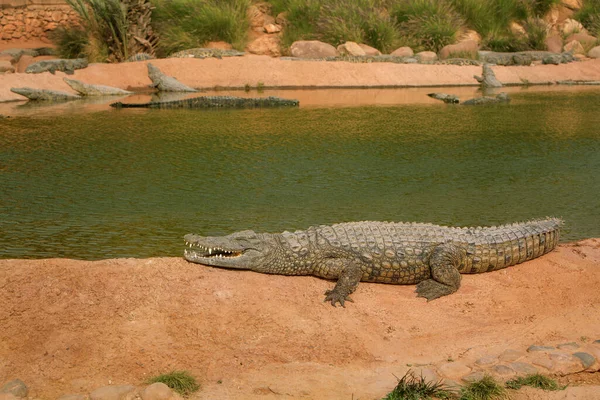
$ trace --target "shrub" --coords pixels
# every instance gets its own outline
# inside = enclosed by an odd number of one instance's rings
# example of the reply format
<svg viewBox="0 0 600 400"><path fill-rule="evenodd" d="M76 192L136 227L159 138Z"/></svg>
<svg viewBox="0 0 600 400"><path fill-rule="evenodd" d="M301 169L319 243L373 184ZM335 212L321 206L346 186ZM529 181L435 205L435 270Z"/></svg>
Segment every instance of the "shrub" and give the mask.
<svg viewBox="0 0 600 400"><path fill-rule="evenodd" d="M533 16L539 17L543 17L547 13L549 12L552 7L561 3L561 0L532 0L530 5L531 11Z"/></svg>
<svg viewBox="0 0 600 400"><path fill-rule="evenodd" d="M545 21L541 19L537 18L530 18L525 25L525 29L527 33L526 45L529 50L545 50L546 46L545 42L548 32L548 27Z"/></svg>
<svg viewBox="0 0 600 400"><path fill-rule="evenodd" d="M149 384L153 383L160 382L165 384L172 389L183 396L186 396L198 390L200 386L192 376L186 371L172 371L172 372L154 377L148 379L147 383Z"/></svg>
<svg viewBox="0 0 600 400"><path fill-rule="evenodd" d="M60 26L49 34L49 38L57 47L58 53L61 58L78 58L87 56L86 50L89 45L89 40L88 36L84 30L78 27L70 26Z"/></svg>
<svg viewBox="0 0 600 400"><path fill-rule="evenodd" d="M467 26L475 30L484 37L492 33L496 35L500 32L508 32L511 21L525 21L529 15L529 6L525 1L521 0L450 0L455 9L464 17Z"/></svg>
<svg viewBox="0 0 600 400"><path fill-rule="evenodd" d="M520 377L510 380L506 382L506 388L518 390L523 386L529 386L540 389L544 390L553 391L562 390L566 388L566 386L561 386L554 380L550 378L540 374L532 374L524 377Z"/></svg>
<svg viewBox="0 0 600 400"><path fill-rule="evenodd" d="M507 399L508 397L506 390L491 377L487 375L480 380L469 384L462 388L459 399L462 400L496 400Z"/></svg>
<svg viewBox="0 0 600 400"><path fill-rule="evenodd" d="M423 400L430 399L435 396L438 399L447 399L451 398L451 392L440 382L427 382L422 376L418 378L414 376L413 372L410 369L403 377L399 379L397 385L383 400Z"/></svg>
<svg viewBox="0 0 600 400"><path fill-rule="evenodd" d="M317 31L317 26L321 13L321 2L318 0L277 0L273 5L274 14L285 10L288 24L284 30L282 36L282 48L289 48L294 41L301 40L313 40L318 38Z"/></svg>
<svg viewBox="0 0 600 400"><path fill-rule="evenodd" d="M600 0L585 0L581 8L574 16L574 18L582 23L586 29L597 36L600 32Z"/></svg>
<svg viewBox="0 0 600 400"><path fill-rule="evenodd" d="M155 9L154 14L155 25L161 39L158 50L159 54L163 56L188 48L201 47L208 41L224 41L232 44L234 48L242 50L246 42L246 34L249 28L249 22L247 16L247 10L251 0L207 0L203 1L187 0L154 0Z"/></svg>

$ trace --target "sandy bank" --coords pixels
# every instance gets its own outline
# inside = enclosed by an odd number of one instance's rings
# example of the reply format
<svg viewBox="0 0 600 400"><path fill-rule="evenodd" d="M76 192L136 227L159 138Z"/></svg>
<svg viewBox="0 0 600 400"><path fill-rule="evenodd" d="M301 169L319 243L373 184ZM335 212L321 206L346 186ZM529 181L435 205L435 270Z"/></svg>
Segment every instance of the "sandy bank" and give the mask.
<svg viewBox="0 0 600 400"><path fill-rule="evenodd" d="M344 309L323 303L323 292L334 283L311 277L289 277L210 268L188 263L179 258L117 259L91 262L62 259L28 260L0 260L0 383L18 377L28 383L33 398L55 398L60 394L84 392L110 383L141 383L147 376L175 369L187 369L200 378L203 388L194 399L267 399L290 398L330 399L380 399L395 385L396 377L418 363L437 365L450 359L467 363L486 355L496 355L508 348L522 350L533 344L555 344L573 341L582 343L600 339L600 239L591 239L562 246L542 258L497 272L464 276L462 288L456 293L429 303L415 297L414 287L362 283L353 297L356 302ZM580 399L591 399L600 387L589 389ZM521 399L560 399L546 394Z"/></svg>
<svg viewBox="0 0 600 400"><path fill-rule="evenodd" d="M356 88L459 86L477 86L473 75L481 75L481 67L470 66L375 63L367 64L339 62L294 61L263 56L249 55L242 57L232 57L220 59L164 59L151 61L165 73L192 87L203 89L224 88L242 88L246 85L257 86L260 82L264 87L293 88ZM501 82L507 85L538 84L550 84L562 80L577 80L600 81L600 59L559 65L540 65L520 67L494 67L495 74ZM72 78L93 84L109 85L125 89L145 89L151 83L147 75L146 61L120 64L92 64L88 68L76 71ZM60 90L72 92L71 88L62 80L66 75L58 71L55 76L49 73L37 74L10 74L0 76L0 101L23 100L22 96L10 92L10 87L29 87Z"/></svg>

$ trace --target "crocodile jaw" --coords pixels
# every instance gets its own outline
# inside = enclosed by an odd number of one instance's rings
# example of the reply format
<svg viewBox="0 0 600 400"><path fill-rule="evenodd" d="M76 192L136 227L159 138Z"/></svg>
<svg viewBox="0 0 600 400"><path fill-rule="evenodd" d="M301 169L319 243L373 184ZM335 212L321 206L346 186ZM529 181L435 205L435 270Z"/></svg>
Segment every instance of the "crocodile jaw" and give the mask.
<svg viewBox="0 0 600 400"><path fill-rule="evenodd" d="M205 237L193 234L189 234L184 237L185 242L184 257L187 261L205 265L225 268L240 269L254 269L262 257L262 253L256 244L245 238L232 235L221 237Z"/></svg>

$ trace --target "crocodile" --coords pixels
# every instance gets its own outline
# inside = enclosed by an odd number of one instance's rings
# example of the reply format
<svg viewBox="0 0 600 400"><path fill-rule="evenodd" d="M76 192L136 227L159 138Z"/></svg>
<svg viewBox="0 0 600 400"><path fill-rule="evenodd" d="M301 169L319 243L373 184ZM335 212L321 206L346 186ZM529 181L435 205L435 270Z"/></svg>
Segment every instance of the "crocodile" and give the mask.
<svg viewBox="0 0 600 400"><path fill-rule="evenodd" d="M249 230L234 233L227 236L211 237L189 234L184 236L185 246L184 257L187 261L215 267L250 270L263 273L287 275L310 275L338 281L334 288L325 292L325 301L344 306L361 281L395 284L416 284L417 297L425 297L428 301L456 292L460 286L461 275L494 271L527 261L549 252L557 246L562 220L554 217L513 224L488 227L457 228L423 223L401 223L365 221L316 226L293 232L286 231L278 234L259 233Z"/></svg>
<svg viewBox="0 0 600 400"><path fill-rule="evenodd" d="M242 56L246 53L231 49L198 48L190 49L179 51L168 56L168 58L197 58L201 59L210 58L215 58L220 59L223 57L235 57Z"/></svg>
<svg viewBox="0 0 600 400"><path fill-rule="evenodd" d="M61 71L66 74L70 75L74 74L74 70L86 68L88 65L88 60L85 58L80 58L76 59L55 59L40 61L34 63L30 65L25 69L25 73L35 73L33 74L42 73L48 71L53 74L57 71Z"/></svg>
<svg viewBox="0 0 600 400"><path fill-rule="evenodd" d="M118 102L110 104L111 107L118 108L156 108L163 109L186 108L191 109L214 108L263 108L286 107L295 107L299 105L299 101L292 99L285 99L272 96L261 98L247 98L231 96L200 96L192 98L180 100L151 102L145 103L124 103Z"/></svg>

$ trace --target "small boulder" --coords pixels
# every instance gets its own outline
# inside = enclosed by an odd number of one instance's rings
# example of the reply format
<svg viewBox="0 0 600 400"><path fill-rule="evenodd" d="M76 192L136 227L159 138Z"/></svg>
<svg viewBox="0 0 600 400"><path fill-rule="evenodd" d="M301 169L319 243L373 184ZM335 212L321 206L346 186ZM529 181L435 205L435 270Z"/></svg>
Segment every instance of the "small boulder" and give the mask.
<svg viewBox="0 0 600 400"><path fill-rule="evenodd" d="M337 48L338 53L341 55L362 56L366 56L366 52L356 43L350 41L340 45Z"/></svg>
<svg viewBox="0 0 600 400"><path fill-rule="evenodd" d="M477 42L478 44L481 43L482 39L481 35L477 32L473 30L467 30L463 33L462 33L459 39L459 42L469 41L469 40Z"/></svg>
<svg viewBox="0 0 600 400"><path fill-rule="evenodd" d="M456 57L465 58L476 58L479 47L478 43L473 40L468 40L463 42L462 42L445 46L440 50L439 55L439 59L444 59Z"/></svg>
<svg viewBox="0 0 600 400"><path fill-rule="evenodd" d="M587 56L591 58L598 59L600 58L600 46L596 46L591 49L590 50L587 54Z"/></svg>
<svg viewBox="0 0 600 400"><path fill-rule="evenodd" d="M0 390L0 393L11 394L18 398L23 398L27 397L28 393L28 388L22 380L18 379L15 379L5 384Z"/></svg>
<svg viewBox="0 0 600 400"><path fill-rule="evenodd" d="M574 33L578 33L584 31L584 29L583 25L579 22L573 19L568 18L564 22L562 28L562 33L565 35L570 35Z"/></svg>
<svg viewBox="0 0 600 400"><path fill-rule="evenodd" d="M382 54L379 50L368 45L360 43L359 45L363 50L367 56L378 56Z"/></svg>
<svg viewBox="0 0 600 400"><path fill-rule="evenodd" d="M527 33L526 32L525 28L521 25L513 21L513 22L510 23L510 27L509 27L512 34L516 36L526 36Z"/></svg>
<svg viewBox="0 0 600 400"><path fill-rule="evenodd" d="M578 41L581 45L585 47L590 47L597 43L597 38L591 35L584 33L575 33L571 35L565 40L567 43L574 40Z"/></svg>
<svg viewBox="0 0 600 400"><path fill-rule="evenodd" d="M552 36L548 36L545 40L545 45L547 50L554 53L558 53L562 52L563 45L563 41L561 37L557 35L550 35Z"/></svg>
<svg viewBox="0 0 600 400"><path fill-rule="evenodd" d="M265 32L269 34L272 34L281 32L281 28L280 26L276 24L270 23L271 24L267 24L263 27Z"/></svg>
<svg viewBox="0 0 600 400"><path fill-rule="evenodd" d="M312 41L297 41L292 44L290 48L290 52L293 57L312 59L313 58L319 58L334 57L338 55L336 49L332 45L319 41L314 40Z"/></svg>
<svg viewBox="0 0 600 400"><path fill-rule="evenodd" d="M580 42L576 40L573 40L568 42L568 43L564 45L564 50L565 52L569 52L572 54L584 54L585 52L584 48Z"/></svg>
<svg viewBox="0 0 600 400"><path fill-rule="evenodd" d="M407 46L403 46L393 51L390 55L400 57L411 57L414 55L414 51L409 47Z"/></svg>
<svg viewBox="0 0 600 400"><path fill-rule="evenodd" d="M435 52L429 51L424 51L417 53L415 56L419 63L432 63L438 60L438 56Z"/></svg>
<svg viewBox="0 0 600 400"><path fill-rule="evenodd" d="M11 62L7 61L0 61L0 73L14 73L15 71L15 69Z"/></svg>
<svg viewBox="0 0 600 400"><path fill-rule="evenodd" d="M249 53L259 55L267 55L273 57L277 57L281 56L280 40L279 36L275 35L264 35L255 39L248 44L245 49Z"/></svg>
<svg viewBox="0 0 600 400"><path fill-rule="evenodd" d="M165 384L160 382L157 382L152 384L147 387L142 391L141 396L142 400L178 400L182 398Z"/></svg>

